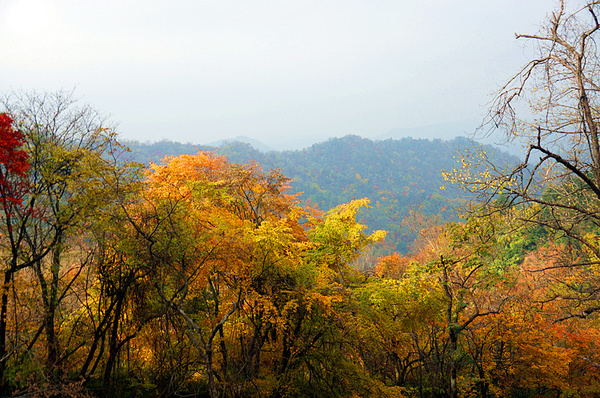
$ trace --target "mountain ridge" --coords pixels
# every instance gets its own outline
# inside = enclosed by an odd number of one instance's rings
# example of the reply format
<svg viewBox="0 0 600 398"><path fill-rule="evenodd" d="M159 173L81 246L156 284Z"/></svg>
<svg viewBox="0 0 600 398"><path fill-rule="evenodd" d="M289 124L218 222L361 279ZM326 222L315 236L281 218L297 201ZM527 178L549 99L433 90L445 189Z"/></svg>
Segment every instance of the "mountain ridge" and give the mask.
<svg viewBox="0 0 600 398"><path fill-rule="evenodd" d="M444 220L456 219L456 209L469 198L459 187L451 186L440 189L445 183L442 176L442 170L450 170L456 166L460 151L482 149L488 153L495 165L519 163L518 158L490 145L483 145L464 137L458 137L451 140L402 138L398 139L374 140L354 135L331 139L300 150L261 152L250 144L234 141L219 147L199 146L163 141L151 144L125 143L130 146L132 159L143 163L158 162L165 155L193 154L200 150L208 151L227 156L228 160L235 163L257 162L264 170L279 169L290 179L293 193L300 193L300 199L326 210L351 200L366 197L371 200L371 210L361 213L362 221L372 229L382 229L390 231L389 246L395 250L406 251L412 238L410 233L402 229L401 222L408 214L409 209L418 209L427 215L440 214Z"/></svg>

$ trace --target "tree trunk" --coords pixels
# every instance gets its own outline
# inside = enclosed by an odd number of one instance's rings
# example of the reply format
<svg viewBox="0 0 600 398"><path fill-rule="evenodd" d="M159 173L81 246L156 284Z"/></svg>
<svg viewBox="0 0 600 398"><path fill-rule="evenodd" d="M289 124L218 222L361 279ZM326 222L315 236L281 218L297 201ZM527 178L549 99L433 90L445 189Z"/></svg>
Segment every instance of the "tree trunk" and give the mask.
<svg viewBox="0 0 600 398"><path fill-rule="evenodd" d="M458 336L455 329L453 325L450 325L449 329L450 347L450 390L449 394L450 398L457 398L457 388L456 384L457 380L457 374L456 357L458 349Z"/></svg>
<svg viewBox="0 0 600 398"><path fill-rule="evenodd" d="M55 325L56 313L58 307L59 273L61 266L61 254L62 250L61 243L62 239L60 236L53 252L51 268L51 280L46 318L47 318L46 331L48 339L47 341L48 353L47 364L53 368L50 369L54 372L59 358L59 342Z"/></svg>
<svg viewBox="0 0 600 398"><path fill-rule="evenodd" d="M447 324L450 347L450 383L449 398L457 398L457 391L456 382L457 378L456 359L458 348L458 336L459 330L457 329L456 320L453 311L454 294L450 285L450 280L446 266L445 260L442 255L440 260L443 267L443 284L445 293L448 300L446 311Z"/></svg>
<svg viewBox="0 0 600 398"><path fill-rule="evenodd" d="M579 100L583 115L583 119L588 128L588 133L590 141L590 150L592 159L594 180L596 187L600 187L600 146L598 136L598 128L589 101L586 88L583 81L583 72L581 69L582 65L578 65L578 69L576 71L576 81L579 91Z"/></svg>
<svg viewBox="0 0 600 398"><path fill-rule="evenodd" d="M93 374L95 367L90 371L88 376L88 369L92 363L97 349L100 343L100 340L104 341L105 335L110 325L108 325L114 307L117 301L112 301L108 307L104 312L103 316L98 325L95 329L93 339L91 343L89 351L85 361L82 367L80 372L80 376L87 379L89 375ZM98 355L101 356L101 353Z"/></svg>
<svg viewBox="0 0 600 398"><path fill-rule="evenodd" d="M123 308L125 293L118 293L114 316L113 319L113 323L108 345L109 349L109 353L103 378L103 388L106 396L111 396L111 377L113 373L119 348L118 341L119 322Z"/></svg>
<svg viewBox="0 0 600 398"><path fill-rule="evenodd" d="M482 366L479 366L479 374L480 382L479 380L481 398L487 398L488 394L487 393L488 388L488 384L485 380L485 374Z"/></svg>
<svg viewBox="0 0 600 398"><path fill-rule="evenodd" d="M211 398L218 398L218 392L216 387L214 370L213 367L213 353L211 344L206 346L205 353L205 360L209 389Z"/></svg>
<svg viewBox="0 0 600 398"><path fill-rule="evenodd" d="M52 254L52 262L50 268L50 283L48 283L42 269L41 260L37 261L35 268L40 285L41 294L44 307L44 326L46 337L46 349L47 353L46 362L46 371L52 380L56 375L56 367L59 355L59 343L56 330L56 312L58 305L58 291L61 249L61 237L59 237Z"/></svg>
<svg viewBox="0 0 600 398"><path fill-rule="evenodd" d="M4 375L8 359L8 353L6 345L7 319L8 299L10 283L12 279L13 271L14 267L11 267L4 272L4 280L2 288L0 311L0 386L0 390L5 390L6 384L7 384Z"/></svg>

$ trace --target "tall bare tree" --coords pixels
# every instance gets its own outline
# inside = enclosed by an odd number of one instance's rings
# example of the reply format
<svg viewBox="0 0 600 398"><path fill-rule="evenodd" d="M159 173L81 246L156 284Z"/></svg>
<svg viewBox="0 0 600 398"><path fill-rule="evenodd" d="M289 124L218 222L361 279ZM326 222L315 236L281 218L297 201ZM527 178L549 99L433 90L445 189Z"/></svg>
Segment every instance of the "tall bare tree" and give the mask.
<svg viewBox="0 0 600 398"><path fill-rule="evenodd" d="M549 15L537 34L517 34L517 39L525 40L537 54L501 88L494 99L488 115L482 127L482 131L501 129L509 141L522 141L525 155L522 163L513 168L503 169L489 162L484 154L472 154L464 158L461 169L448 173L447 177L459 182L480 195L491 211L511 211L515 220L541 227L565 243L566 255L561 259L562 266L584 268L600 264L600 145L598 136L600 128L600 60L597 43L600 33L600 1L570 2L562 0L555 11ZM556 295L578 304L577 310L571 309L567 316L585 317L600 310L600 280L592 280Z"/></svg>

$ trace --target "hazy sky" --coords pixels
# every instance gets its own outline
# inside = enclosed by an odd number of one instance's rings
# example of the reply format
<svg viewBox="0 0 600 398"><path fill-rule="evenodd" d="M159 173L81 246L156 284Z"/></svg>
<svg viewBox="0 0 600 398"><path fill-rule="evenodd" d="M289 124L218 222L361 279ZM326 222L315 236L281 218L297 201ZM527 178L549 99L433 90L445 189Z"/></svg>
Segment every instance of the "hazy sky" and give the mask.
<svg viewBox="0 0 600 398"><path fill-rule="evenodd" d="M550 0L349 0L340 1L231 0L101 0L0 0L0 89L51 91L75 88L76 95L118 123L121 137L144 141L166 139L200 144L240 135L251 137L277 148L298 146L350 133L372 138L393 129L481 119L492 92L525 62L528 51L514 33L534 33L557 2Z"/></svg>

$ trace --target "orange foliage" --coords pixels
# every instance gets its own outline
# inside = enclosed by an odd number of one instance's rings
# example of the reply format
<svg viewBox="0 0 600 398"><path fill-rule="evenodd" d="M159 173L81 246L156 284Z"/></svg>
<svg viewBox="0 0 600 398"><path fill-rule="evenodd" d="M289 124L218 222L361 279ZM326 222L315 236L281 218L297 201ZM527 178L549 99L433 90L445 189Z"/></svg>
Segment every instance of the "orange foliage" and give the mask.
<svg viewBox="0 0 600 398"><path fill-rule="evenodd" d="M399 279L403 277L405 273L410 262L410 258L401 255L397 253L393 253L393 254L385 256L379 257L376 264L375 268L375 272L377 276L384 278Z"/></svg>

